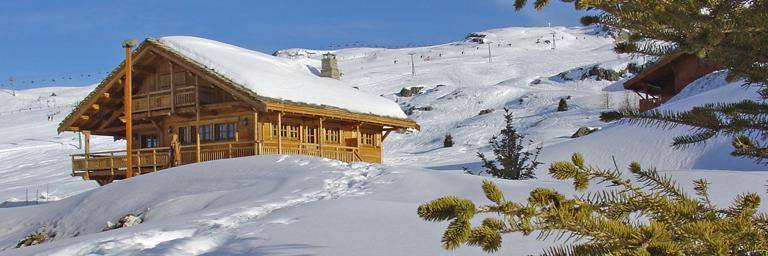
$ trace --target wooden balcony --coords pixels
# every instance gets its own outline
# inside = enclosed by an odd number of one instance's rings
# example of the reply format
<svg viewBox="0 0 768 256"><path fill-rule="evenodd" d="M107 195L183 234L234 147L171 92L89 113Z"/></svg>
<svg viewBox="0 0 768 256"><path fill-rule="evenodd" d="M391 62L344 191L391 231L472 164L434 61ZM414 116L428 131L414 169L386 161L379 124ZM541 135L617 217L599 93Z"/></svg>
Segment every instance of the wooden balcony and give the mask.
<svg viewBox="0 0 768 256"><path fill-rule="evenodd" d="M151 92L142 94L133 95L132 109L134 113L162 110L170 109L172 105L176 107L194 106L195 102L195 86L188 86L186 87L176 88L172 95L171 91L172 90L164 90ZM172 101L172 97L175 99Z"/></svg>
<svg viewBox="0 0 768 256"><path fill-rule="evenodd" d="M321 152L319 145L307 143L283 143L281 148L274 146L266 146L261 142L248 141L244 142L227 142L200 144L200 162L257 155L281 154L300 155L308 155L328 158L346 162L362 161L356 147L350 147L334 145L324 145ZM87 180L97 180L102 185L117 179L125 179L126 163L126 150L95 152L88 154L72 154L72 175L82 177ZM133 174L143 174L158 171L169 167L170 152L168 147L152 148L133 150ZM180 147L181 165L198 162L196 145L185 145Z"/></svg>

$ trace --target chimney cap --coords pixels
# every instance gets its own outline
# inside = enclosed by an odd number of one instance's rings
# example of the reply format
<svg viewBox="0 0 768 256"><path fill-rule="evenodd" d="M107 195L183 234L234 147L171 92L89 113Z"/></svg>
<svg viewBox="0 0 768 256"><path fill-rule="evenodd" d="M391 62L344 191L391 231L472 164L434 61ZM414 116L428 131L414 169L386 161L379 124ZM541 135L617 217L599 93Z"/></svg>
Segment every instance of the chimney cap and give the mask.
<svg viewBox="0 0 768 256"><path fill-rule="evenodd" d="M122 47L125 48L132 48L137 44L137 40L135 39L127 39L122 42Z"/></svg>

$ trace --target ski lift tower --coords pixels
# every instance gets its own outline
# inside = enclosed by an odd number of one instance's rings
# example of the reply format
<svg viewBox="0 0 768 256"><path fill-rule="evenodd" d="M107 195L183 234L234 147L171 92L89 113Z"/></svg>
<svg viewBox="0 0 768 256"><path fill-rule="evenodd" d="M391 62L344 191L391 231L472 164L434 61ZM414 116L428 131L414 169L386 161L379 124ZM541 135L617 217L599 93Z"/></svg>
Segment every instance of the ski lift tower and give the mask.
<svg viewBox="0 0 768 256"><path fill-rule="evenodd" d="M550 49L555 50L556 48L556 33L557 32L553 31L550 33L552 36L552 48Z"/></svg>
<svg viewBox="0 0 768 256"><path fill-rule="evenodd" d="M417 53L412 52L407 54L411 56L412 70L412 76L415 77L415 70L414 55Z"/></svg>

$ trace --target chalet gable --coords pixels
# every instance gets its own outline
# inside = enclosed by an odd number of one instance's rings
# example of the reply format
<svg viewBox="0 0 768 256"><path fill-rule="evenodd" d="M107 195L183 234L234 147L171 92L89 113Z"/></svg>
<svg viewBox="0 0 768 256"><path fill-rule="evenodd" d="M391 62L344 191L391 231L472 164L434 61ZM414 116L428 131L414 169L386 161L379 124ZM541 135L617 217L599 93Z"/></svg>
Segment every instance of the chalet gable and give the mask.
<svg viewBox="0 0 768 256"><path fill-rule="evenodd" d="M233 81L230 77L199 62L182 53L157 39L149 39L144 41L133 53L134 63L133 67L136 84L143 84L142 77L149 74L153 75L158 73L158 62L166 62L170 66L182 70L195 79L201 79L205 84L222 91L242 105L236 107L250 108L257 111L289 111L295 113L339 119L363 121L398 128L418 128L417 123L404 118L356 112L337 106L316 104L285 99L266 97L257 93L245 85ZM123 91L124 70L122 62L60 123L58 131L72 131L105 129L112 125L118 125L121 118ZM134 86L134 94L141 94L142 86ZM338 99L342 102L347 99ZM300 91L296 94L306 93Z"/></svg>

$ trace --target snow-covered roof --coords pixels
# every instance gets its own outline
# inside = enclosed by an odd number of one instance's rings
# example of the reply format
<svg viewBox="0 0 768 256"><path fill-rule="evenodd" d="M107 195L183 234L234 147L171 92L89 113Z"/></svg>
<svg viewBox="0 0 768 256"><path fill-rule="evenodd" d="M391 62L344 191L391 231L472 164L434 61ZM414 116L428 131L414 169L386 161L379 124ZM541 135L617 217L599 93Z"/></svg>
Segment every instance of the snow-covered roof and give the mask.
<svg viewBox="0 0 768 256"><path fill-rule="evenodd" d="M222 76L262 97L299 103L340 108L351 112L406 119L406 115L396 103L386 98L362 92L341 81L335 79L320 77L312 73L309 67L298 62L269 55L263 53L208 39L186 36L171 36L158 38L157 42L186 57L212 70Z"/></svg>

